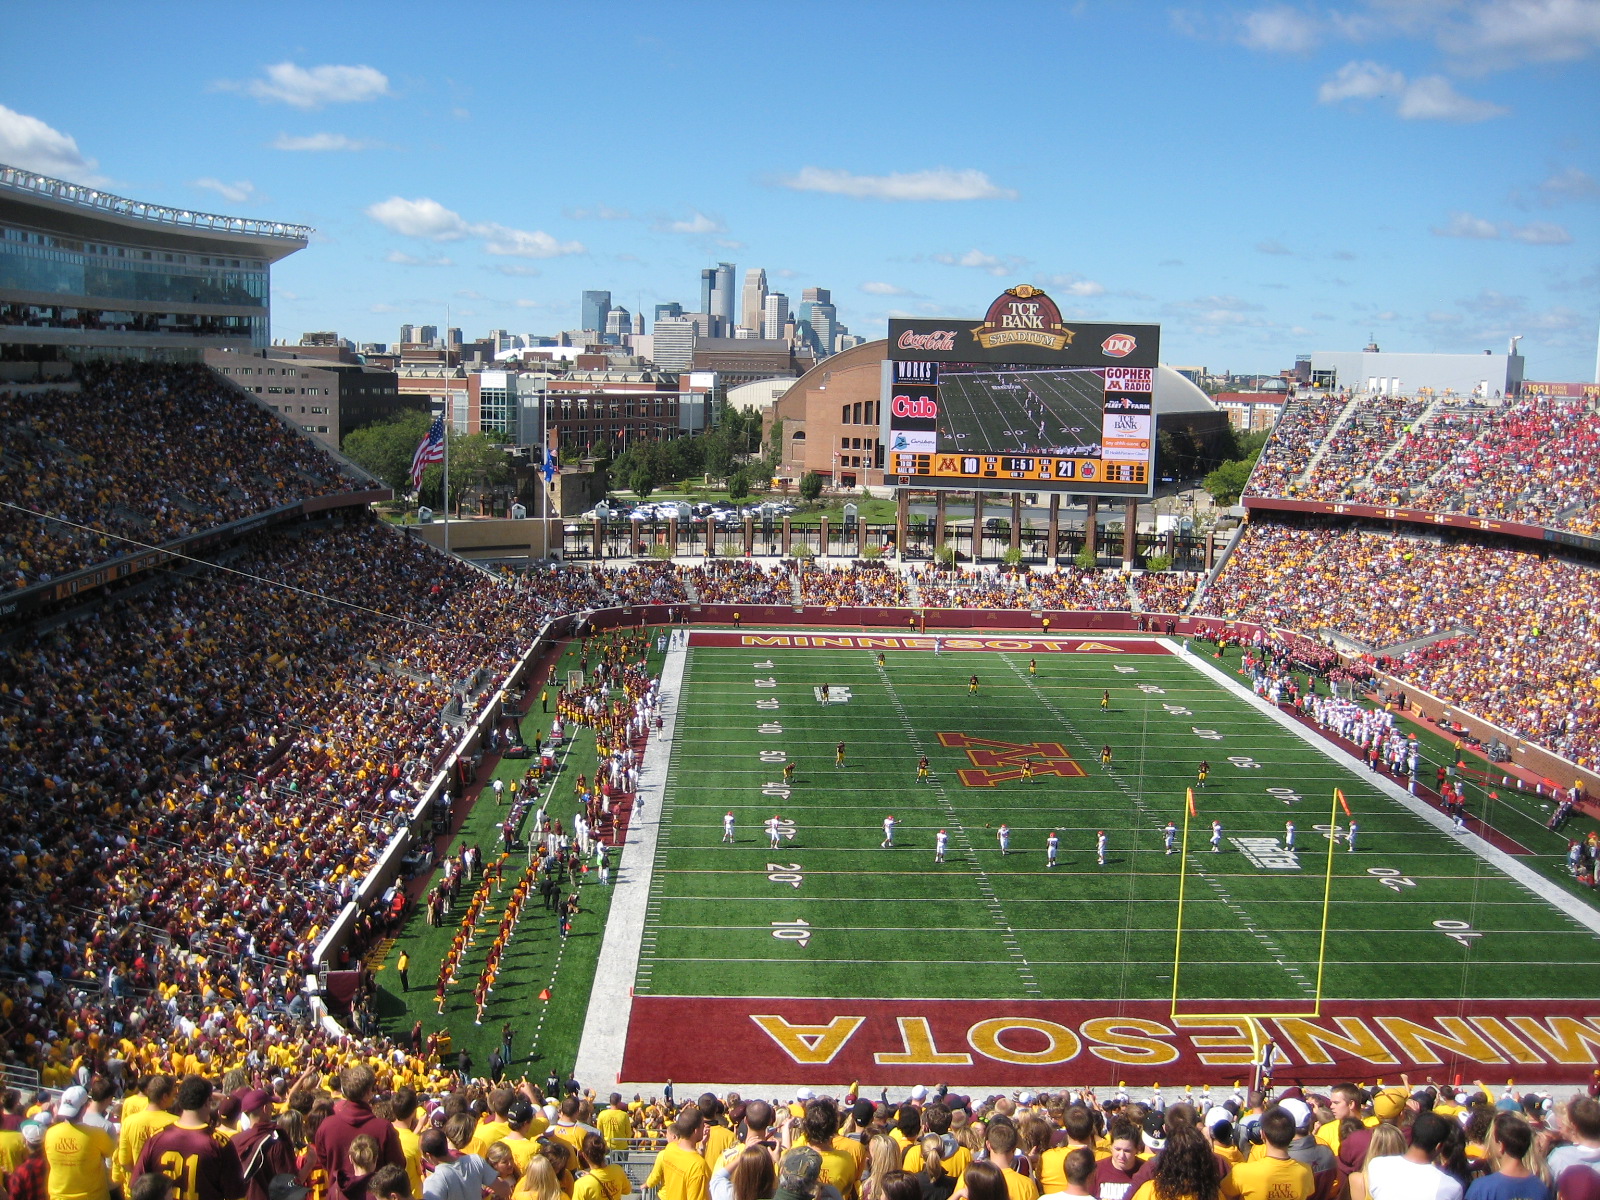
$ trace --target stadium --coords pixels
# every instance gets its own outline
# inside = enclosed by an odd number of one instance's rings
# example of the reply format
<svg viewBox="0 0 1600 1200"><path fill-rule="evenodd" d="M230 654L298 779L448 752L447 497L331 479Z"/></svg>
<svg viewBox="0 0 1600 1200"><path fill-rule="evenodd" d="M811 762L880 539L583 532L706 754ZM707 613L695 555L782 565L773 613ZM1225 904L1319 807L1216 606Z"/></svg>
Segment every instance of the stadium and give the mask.
<svg viewBox="0 0 1600 1200"><path fill-rule="evenodd" d="M1330 1101L1349 1083L1380 1120L1428 1087L1426 1106L1494 1114L1497 1098L1600 1080L1600 909L1595 904L1600 687L1600 492L1583 463L1600 427L1595 397L1480 400L1308 391L1290 402L1249 481L1244 521L1211 571L1045 569L715 556L615 558L494 572L437 550L372 511L389 491L228 379L198 365L199 349L261 340L267 265L308 234L146 210L7 176L4 256L88 239L103 248L229 258L253 238L255 280L174 315L169 300L123 296L116 321L91 272L45 296L30 276L0 274L8 386L0 394L5 900L0 959L8 1127L52 1106L63 1121L126 1096L170 1107L173 1080L204 1076L250 1113L276 1104L306 1180L351 1172L326 1155L337 1095L395 1122L433 1112L457 1149L489 1150L514 1130L598 1124L638 1183L692 1095L713 1124L755 1095L799 1104L816 1140L840 1097L850 1133L967 1113L1004 1149L997 1112L1091 1110L1102 1134L1141 1127L1155 1140L1178 1099L1242 1116L1272 1087L1339 1129ZM962 384L970 430L1012 381ZM134 1181L142 1143L117 1147L114 1178Z"/></svg>

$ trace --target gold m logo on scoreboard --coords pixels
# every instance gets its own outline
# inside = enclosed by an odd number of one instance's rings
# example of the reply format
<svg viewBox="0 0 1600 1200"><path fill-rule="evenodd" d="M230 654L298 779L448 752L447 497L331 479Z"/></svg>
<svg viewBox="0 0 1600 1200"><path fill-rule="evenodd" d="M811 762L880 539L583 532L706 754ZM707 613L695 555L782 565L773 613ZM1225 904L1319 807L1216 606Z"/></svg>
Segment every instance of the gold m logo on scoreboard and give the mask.
<svg viewBox="0 0 1600 1200"><path fill-rule="evenodd" d="M1086 773L1059 742L1015 743L993 739L974 737L961 733L938 733L939 743L944 747L964 749L973 764L972 768L959 769L957 773L966 787L991 787L1001 783L1020 779L1025 776L1024 763L1030 764L1033 776L1083 777Z"/></svg>

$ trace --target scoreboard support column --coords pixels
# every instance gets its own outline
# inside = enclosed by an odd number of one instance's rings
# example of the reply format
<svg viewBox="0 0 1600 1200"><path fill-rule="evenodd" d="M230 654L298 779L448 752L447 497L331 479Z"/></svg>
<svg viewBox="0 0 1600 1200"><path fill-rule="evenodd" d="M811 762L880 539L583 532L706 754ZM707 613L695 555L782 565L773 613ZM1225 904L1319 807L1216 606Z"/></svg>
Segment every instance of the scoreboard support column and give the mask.
<svg viewBox="0 0 1600 1200"><path fill-rule="evenodd" d="M1131 570L1136 562L1138 500L1128 499L1125 504L1123 551L1124 570Z"/></svg>
<svg viewBox="0 0 1600 1200"><path fill-rule="evenodd" d="M1012 492L1012 513L1010 537L1010 548L1019 550L1021 543L1022 496L1020 492Z"/></svg>
<svg viewBox="0 0 1600 1200"><path fill-rule="evenodd" d="M935 550L946 543L946 514L947 492L943 489L939 489L936 493L936 503L934 537L934 546Z"/></svg>
<svg viewBox="0 0 1600 1200"><path fill-rule="evenodd" d="M984 505L983 500L984 493L976 490L973 494L973 516L971 540L971 556L973 564L977 565L980 561L982 556L983 534L982 530Z"/></svg>
<svg viewBox="0 0 1600 1200"><path fill-rule="evenodd" d="M896 552L895 557L897 562L903 562L905 558L905 545L909 520L910 489L904 486L897 488L895 548Z"/></svg>
<svg viewBox="0 0 1600 1200"><path fill-rule="evenodd" d="M1053 568L1058 565L1059 528L1060 506L1060 493L1051 492L1049 501L1047 556L1049 566Z"/></svg>
<svg viewBox="0 0 1600 1200"><path fill-rule="evenodd" d="M1097 557L1099 549L1098 538L1098 498L1090 494L1086 500L1085 535L1084 549L1089 557Z"/></svg>

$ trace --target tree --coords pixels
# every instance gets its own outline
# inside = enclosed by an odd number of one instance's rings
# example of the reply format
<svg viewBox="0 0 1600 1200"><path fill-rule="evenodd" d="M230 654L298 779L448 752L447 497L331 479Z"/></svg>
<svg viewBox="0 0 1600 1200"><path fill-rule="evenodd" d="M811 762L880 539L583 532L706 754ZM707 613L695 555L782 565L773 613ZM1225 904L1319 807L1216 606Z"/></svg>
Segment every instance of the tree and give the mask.
<svg viewBox="0 0 1600 1200"><path fill-rule="evenodd" d="M823 487L821 476L816 471L808 471L801 477L798 490L802 498L808 502L813 502L820 497Z"/></svg>
<svg viewBox="0 0 1600 1200"><path fill-rule="evenodd" d="M646 500L656 486L656 478L654 470L647 462L641 462L634 469L628 479L630 487L641 501Z"/></svg>
<svg viewBox="0 0 1600 1200"><path fill-rule="evenodd" d="M750 493L749 482L745 472L741 470L734 473L728 483L728 492L731 500L738 501L747 498Z"/></svg>
<svg viewBox="0 0 1600 1200"><path fill-rule="evenodd" d="M410 490L410 469L416 450L430 427L432 419L428 411L414 410L401 413L392 418L367 425L352 431L344 438L342 450L350 459L398 492Z"/></svg>
<svg viewBox="0 0 1600 1200"><path fill-rule="evenodd" d="M1204 477L1203 486L1218 506L1227 507L1238 502L1255 462L1253 458L1227 461Z"/></svg>
<svg viewBox="0 0 1600 1200"><path fill-rule="evenodd" d="M453 510L463 493L470 487L482 487L506 483L511 477L510 461L503 448L497 444L489 434L458 435L450 431L447 436L450 483L449 509ZM426 469L419 494L437 504L441 493L444 473L442 464L435 464Z"/></svg>

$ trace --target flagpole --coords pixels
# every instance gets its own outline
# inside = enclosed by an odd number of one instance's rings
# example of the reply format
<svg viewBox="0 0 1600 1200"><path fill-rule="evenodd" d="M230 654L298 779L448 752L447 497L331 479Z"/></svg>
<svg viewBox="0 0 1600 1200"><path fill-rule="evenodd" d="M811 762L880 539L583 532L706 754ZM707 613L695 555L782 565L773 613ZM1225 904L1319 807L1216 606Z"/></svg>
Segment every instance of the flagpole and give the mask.
<svg viewBox="0 0 1600 1200"><path fill-rule="evenodd" d="M443 360L444 369L441 381L444 387L446 415L446 426L444 431L443 492L445 519L443 541L443 548L446 553L450 553L450 540L449 453L449 436L453 429L453 393L449 385L449 365L450 309L447 301L443 343L444 347Z"/></svg>

